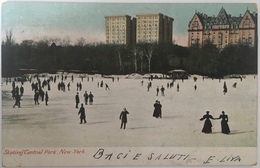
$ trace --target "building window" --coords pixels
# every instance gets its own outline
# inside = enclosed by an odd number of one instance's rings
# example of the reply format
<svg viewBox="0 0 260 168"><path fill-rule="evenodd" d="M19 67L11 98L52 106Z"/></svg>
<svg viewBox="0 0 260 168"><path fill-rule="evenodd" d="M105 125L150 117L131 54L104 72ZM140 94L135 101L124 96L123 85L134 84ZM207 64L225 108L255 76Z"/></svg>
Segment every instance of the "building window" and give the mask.
<svg viewBox="0 0 260 168"><path fill-rule="evenodd" d="M195 21L194 23L194 27L198 27L198 21Z"/></svg>

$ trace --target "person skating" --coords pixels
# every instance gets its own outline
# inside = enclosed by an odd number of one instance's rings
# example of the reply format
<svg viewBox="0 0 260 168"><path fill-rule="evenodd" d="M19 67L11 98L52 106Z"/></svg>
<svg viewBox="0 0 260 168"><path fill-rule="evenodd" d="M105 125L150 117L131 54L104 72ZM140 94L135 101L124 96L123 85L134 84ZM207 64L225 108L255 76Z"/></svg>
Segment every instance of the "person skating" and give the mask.
<svg viewBox="0 0 260 168"><path fill-rule="evenodd" d="M161 90L161 95L164 96L166 95L164 93L165 89L162 85Z"/></svg>
<svg viewBox="0 0 260 168"><path fill-rule="evenodd" d="M68 91L70 91L70 81L67 85Z"/></svg>
<svg viewBox="0 0 260 168"><path fill-rule="evenodd" d="M109 85L108 87L107 83L105 83L105 88L106 90L110 90Z"/></svg>
<svg viewBox="0 0 260 168"><path fill-rule="evenodd" d="M158 118L158 117L162 118L162 114L161 110L162 106L158 100L156 100L156 102L154 104L154 108L153 117Z"/></svg>
<svg viewBox="0 0 260 168"><path fill-rule="evenodd" d="M205 115L199 120L202 121L205 119L206 119L204 123L204 125L202 131L202 132L207 133L211 133L212 131L212 124L210 120L210 119L214 119L213 120L215 119L209 114L209 111L206 111L206 115Z"/></svg>
<svg viewBox="0 0 260 168"><path fill-rule="evenodd" d="M126 109L125 107L121 113L120 112L120 117L119 118L121 121L121 125L120 129L124 128L125 129L126 128L127 118L127 114L129 114L129 113Z"/></svg>
<svg viewBox="0 0 260 168"><path fill-rule="evenodd" d="M229 134L230 132L230 130L228 124L228 114L227 116L223 110L222 113L219 117L220 118L214 118L217 119L222 119L221 122L221 129L223 134Z"/></svg>
<svg viewBox="0 0 260 168"><path fill-rule="evenodd" d="M226 82L224 82L223 89L224 96L227 92L227 87Z"/></svg>
<svg viewBox="0 0 260 168"><path fill-rule="evenodd" d="M159 92L159 87L157 85L156 92L156 96L158 96Z"/></svg>
<svg viewBox="0 0 260 168"><path fill-rule="evenodd" d="M75 97L75 100L76 104L75 108L78 108L78 104L80 103L79 95L78 91Z"/></svg>
<svg viewBox="0 0 260 168"><path fill-rule="evenodd" d="M45 105L48 106L48 102L49 98L48 93L46 90L45 97Z"/></svg>
<svg viewBox="0 0 260 168"><path fill-rule="evenodd" d="M84 109L83 104L82 102L80 109L78 113L79 116L80 114L80 123L81 125L83 120L85 125L86 121L85 108Z"/></svg>
<svg viewBox="0 0 260 168"><path fill-rule="evenodd" d="M14 103L13 108L16 106L18 106L18 108L21 108L20 104L21 96L18 94L16 94L15 97L15 105Z"/></svg>
<svg viewBox="0 0 260 168"><path fill-rule="evenodd" d="M39 102L39 96L40 94L38 90L36 90L34 96L34 100L36 106L37 103L37 105L41 104Z"/></svg>
<svg viewBox="0 0 260 168"><path fill-rule="evenodd" d="M21 84L20 91L20 96L23 96L24 92L24 88Z"/></svg>
<svg viewBox="0 0 260 168"><path fill-rule="evenodd" d="M85 91L84 96L85 105L88 105L88 99L89 95L88 95L87 91Z"/></svg>
<svg viewBox="0 0 260 168"><path fill-rule="evenodd" d="M92 105L93 104L93 100L94 96L90 91L88 98L89 96L89 104Z"/></svg>

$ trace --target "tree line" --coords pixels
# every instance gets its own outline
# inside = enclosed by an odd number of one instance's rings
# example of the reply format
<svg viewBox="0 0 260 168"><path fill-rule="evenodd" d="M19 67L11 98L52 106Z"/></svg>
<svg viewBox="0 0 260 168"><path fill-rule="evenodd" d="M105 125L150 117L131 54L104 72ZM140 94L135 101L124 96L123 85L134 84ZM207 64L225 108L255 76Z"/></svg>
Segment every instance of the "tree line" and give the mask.
<svg viewBox="0 0 260 168"><path fill-rule="evenodd" d="M26 72L44 73L56 73L57 71L95 73L110 74L144 73L153 72L166 73L170 70L177 69L183 69L192 74L198 74L210 76L223 76L229 74L257 74L257 47L251 47L242 44L236 45L229 45L220 51L216 46L209 42L202 47L195 45L191 47L185 47L173 44L140 43L132 46L105 44L86 44L84 38L78 39L76 43L72 45L69 39L56 41L48 40L35 41L31 40L25 40L18 44L13 39L11 31L2 42L2 76L7 77L21 75Z"/></svg>

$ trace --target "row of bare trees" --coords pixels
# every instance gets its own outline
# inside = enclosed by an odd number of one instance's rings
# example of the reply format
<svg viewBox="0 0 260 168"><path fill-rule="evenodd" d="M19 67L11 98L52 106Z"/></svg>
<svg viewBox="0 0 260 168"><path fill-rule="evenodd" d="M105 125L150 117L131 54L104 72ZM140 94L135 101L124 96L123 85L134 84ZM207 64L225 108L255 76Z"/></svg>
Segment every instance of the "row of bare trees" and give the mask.
<svg viewBox="0 0 260 168"><path fill-rule="evenodd" d="M257 48L244 45L231 45L221 50L217 49L216 46L210 43L201 47L198 46L186 47L170 44L140 43L132 46L122 45L90 44L86 44L85 39L83 38L78 39L74 45L69 38L61 39L56 38L44 39L39 41L25 40L18 44L14 39L11 32L6 34L6 38L2 43L2 72L3 76L16 76L21 69L33 69L39 72L47 72L54 73L60 70L67 71L71 71L75 70L90 73L105 73L110 74L140 72L138 73L155 72L160 72L164 73L170 70L178 68L184 69L191 73L196 73L206 75L223 75L233 73L257 73Z"/></svg>

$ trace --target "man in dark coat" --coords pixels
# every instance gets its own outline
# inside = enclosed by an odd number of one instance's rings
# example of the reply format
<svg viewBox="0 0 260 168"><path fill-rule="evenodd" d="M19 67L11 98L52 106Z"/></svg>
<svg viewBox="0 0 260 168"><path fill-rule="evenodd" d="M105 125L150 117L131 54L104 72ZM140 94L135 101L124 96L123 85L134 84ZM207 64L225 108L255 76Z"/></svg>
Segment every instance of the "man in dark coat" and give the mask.
<svg viewBox="0 0 260 168"><path fill-rule="evenodd" d="M158 96L159 91L159 87L157 85L156 92L156 96Z"/></svg>
<svg viewBox="0 0 260 168"><path fill-rule="evenodd" d="M48 102L49 98L48 93L46 90L45 97L45 102L46 106L48 106Z"/></svg>
<svg viewBox="0 0 260 168"><path fill-rule="evenodd" d="M89 98L87 91L85 91L84 95L85 105L89 104L88 103L88 96Z"/></svg>
<svg viewBox="0 0 260 168"><path fill-rule="evenodd" d="M20 109L20 104L21 96L18 94L16 94L15 97L15 103L13 107L13 108L17 105Z"/></svg>
<svg viewBox="0 0 260 168"><path fill-rule="evenodd" d="M80 109L78 113L79 116L80 114L80 124L82 124L83 119L84 121L84 125L86 122L85 107L84 109L83 104L82 102Z"/></svg>
<svg viewBox="0 0 260 168"><path fill-rule="evenodd" d="M75 97L76 104L76 108L78 108L78 104L80 103L79 97L79 93L77 91L77 95Z"/></svg>
<svg viewBox="0 0 260 168"><path fill-rule="evenodd" d="M120 115L119 119L121 120L121 125L120 129L122 129L123 125L125 130L126 127L127 119L127 114L129 114L129 112L125 109L127 108L124 108Z"/></svg>
<svg viewBox="0 0 260 168"><path fill-rule="evenodd" d="M37 89L34 95L35 106L37 103L39 105L40 104L38 100L39 98L39 91Z"/></svg>

